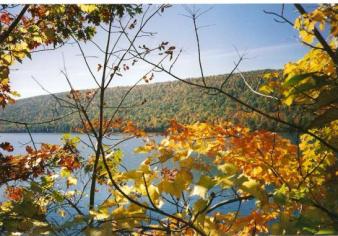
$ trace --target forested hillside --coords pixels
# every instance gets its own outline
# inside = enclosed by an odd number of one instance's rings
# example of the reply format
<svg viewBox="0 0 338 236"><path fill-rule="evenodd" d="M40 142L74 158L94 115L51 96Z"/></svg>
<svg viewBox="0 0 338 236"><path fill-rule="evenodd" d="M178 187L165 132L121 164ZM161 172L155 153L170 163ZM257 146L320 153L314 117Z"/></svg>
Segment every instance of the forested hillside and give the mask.
<svg viewBox="0 0 338 236"><path fill-rule="evenodd" d="M183 235L217 236L225 235L338 235L338 141L338 4L228 5L221 6L154 4L0 4L0 153L0 235ZM269 68L284 67L281 71L263 70L230 75L217 75L222 62L232 55L229 43L233 40L242 46L248 45L247 51L256 56L250 68ZM54 80L61 74L72 89L67 92L18 100L18 93L26 90L25 76L28 72L40 77L49 74L44 91L54 88L66 92L68 88ZM70 79L89 87L79 68L84 63L89 71L88 78L96 82L97 88L79 91L72 88ZM196 54L202 78L181 79L175 72L183 70L190 75L195 74L187 60ZM146 85L127 87L113 87L116 79L121 77L138 79ZM63 69L55 73L50 68L59 68L59 53L48 52L68 44L62 52ZM17 81L18 92L13 90L13 69L22 75ZM141 76L126 76L139 70L135 63L144 65ZM234 65L234 72L247 55L238 52L240 58ZM156 83L162 74L175 81ZM288 23L280 29L273 21ZM206 32L199 29L217 23ZM215 76L203 77L205 70ZM25 132L25 134L10 134L1 132ZM297 30L299 35L298 44L294 41ZM27 63L27 59L35 60L35 65ZM181 52L187 55L182 61Z"/></svg>
<svg viewBox="0 0 338 236"><path fill-rule="evenodd" d="M137 86L128 95L118 113L119 117L132 120L141 127L149 131L160 131L167 127L168 123L172 118L184 123L192 123L198 121L207 121L212 122L218 119L230 120L235 123L239 123L257 129L283 130L287 128L273 122L269 121L247 109L243 109L237 104L222 94L210 95L206 91L183 83L178 81L173 82L157 83ZM10 105L0 112L0 118L15 121L28 121L31 123L45 121L72 112L69 108L61 107L55 99L49 95L18 100L14 105ZM235 74L226 83L225 90L235 96L247 102L253 106L272 113L278 112L276 104L273 100L254 94L245 84L239 75ZM32 132L62 132L73 131L81 125L77 113L56 122L34 125L30 127ZM115 87L109 89L106 94L106 107L108 114L112 114L126 92L128 91L129 87ZM254 89L257 89L262 80L262 76L266 71L257 71L245 72L244 76ZM26 131L24 126L11 123L1 122L0 132L17 132ZM209 85L221 84L227 75L208 76L206 80ZM97 95L89 109L89 113L93 116L98 112L97 99ZM297 113L290 114L284 111L279 115L285 119L295 119ZM56 96L69 100L66 93L62 93Z"/></svg>

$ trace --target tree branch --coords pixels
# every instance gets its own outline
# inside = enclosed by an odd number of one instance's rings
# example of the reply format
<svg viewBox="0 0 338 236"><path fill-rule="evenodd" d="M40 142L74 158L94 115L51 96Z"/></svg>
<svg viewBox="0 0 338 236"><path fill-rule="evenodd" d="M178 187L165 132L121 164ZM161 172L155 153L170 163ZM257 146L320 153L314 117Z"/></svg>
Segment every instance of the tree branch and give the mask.
<svg viewBox="0 0 338 236"><path fill-rule="evenodd" d="M3 44L4 42L15 28L18 24L24 15L25 13L28 9L30 5L28 4L26 5L25 5L19 14L16 18L11 24L6 31L1 34L0 35L0 44Z"/></svg>

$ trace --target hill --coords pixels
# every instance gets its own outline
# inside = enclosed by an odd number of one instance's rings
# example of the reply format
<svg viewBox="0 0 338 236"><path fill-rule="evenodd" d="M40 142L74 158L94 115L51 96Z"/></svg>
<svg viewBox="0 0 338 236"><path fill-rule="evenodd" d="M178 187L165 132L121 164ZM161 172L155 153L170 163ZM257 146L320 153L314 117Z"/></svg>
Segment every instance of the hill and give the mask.
<svg viewBox="0 0 338 236"><path fill-rule="evenodd" d="M183 123L189 123L199 121L207 121L212 122L219 119L226 120L247 125L254 129L263 129L282 130L287 128L265 119L240 106L230 99L222 95L210 95L204 90L194 87L188 85L178 81L174 81L136 86L128 96L123 104L123 108L118 112L118 116L124 119L129 119L135 122L141 127L149 131L161 131L167 126L169 120L175 119ZM70 112L69 108L61 107L51 95L45 95L24 99L20 99L15 104L7 106L5 110L0 112L0 118L17 121L34 122L39 122L48 120ZM227 92L247 102L253 106L269 112L273 113L276 106L271 99L258 96L249 90L240 76L236 74L227 81L225 88ZM82 125L76 113L56 122L36 125L33 125L29 128L34 132L69 132ZM114 87L108 89L106 95L106 108L108 115L112 114L123 96L130 87ZM253 88L257 88L262 80L262 76L267 70L257 70L243 73L247 80ZM17 125L12 123L2 122L0 128L0 132L21 132L25 131L25 127L21 125ZM206 77L207 83L211 85L220 85L226 77L226 74ZM89 109L89 115L94 118L98 111L98 97L97 95ZM297 112L284 111L280 114L283 119L292 119ZM69 100L66 93L61 93L56 95ZM201 82L199 78L191 79L195 82Z"/></svg>

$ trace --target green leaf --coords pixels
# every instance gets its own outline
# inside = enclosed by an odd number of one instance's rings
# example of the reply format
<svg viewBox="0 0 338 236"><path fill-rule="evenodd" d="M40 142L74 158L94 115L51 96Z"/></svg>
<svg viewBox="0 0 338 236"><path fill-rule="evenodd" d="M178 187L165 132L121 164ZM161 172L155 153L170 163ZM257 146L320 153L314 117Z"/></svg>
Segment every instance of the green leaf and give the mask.
<svg viewBox="0 0 338 236"><path fill-rule="evenodd" d="M338 101L338 95L337 97L338 91L338 86L331 88L324 90L326 91L321 92L319 96L316 100L316 103L312 105L311 104L311 109L315 109L316 110L322 107L322 106L326 106L330 105L330 104Z"/></svg>
<svg viewBox="0 0 338 236"><path fill-rule="evenodd" d="M194 212L198 212L204 209L207 205L208 201L203 199L200 199L196 201L194 205L194 209L193 207Z"/></svg>
<svg viewBox="0 0 338 236"><path fill-rule="evenodd" d="M296 75L286 81L283 85L287 87L289 86L293 86L297 84L303 80L314 75L315 73L311 72L313 73L307 73L299 75Z"/></svg>
<svg viewBox="0 0 338 236"><path fill-rule="evenodd" d="M33 192L40 193L42 192L42 188L35 182L31 182L30 186L31 184L31 189Z"/></svg>
<svg viewBox="0 0 338 236"><path fill-rule="evenodd" d="M306 84L302 84L298 86L293 90L292 94L299 94L305 92L306 92L319 86L316 85L316 83L304 83Z"/></svg>
<svg viewBox="0 0 338 236"><path fill-rule="evenodd" d="M317 232L316 233L316 234L321 235L335 235L337 232L331 229L322 229Z"/></svg>
<svg viewBox="0 0 338 236"><path fill-rule="evenodd" d="M202 175L200 178L198 183L197 184L197 185L205 187L207 189L211 189L215 184L215 180L214 182L213 178L210 177L205 175Z"/></svg>
<svg viewBox="0 0 338 236"><path fill-rule="evenodd" d="M27 51L25 51L26 56L31 60L32 60L31 53Z"/></svg>
<svg viewBox="0 0 338 236"><path fill-rule="evenodd" d="M252 195L263 203L263 204L267 202L268 200L268 199L265 193L262 188L261 184L257 181L253 179L249 179L248 181L243 182L242 186L240 186L241 189L248 193Z"/></svg>
<svg viewBox="0 0 338 236"><path fill-rule="evenodd" d="M303 227L303 230L312 233L310 234L314 234L318 231L316 229L309 227Z"/></svg>
<svg viewBox="0 0 338 236"><path fill-rule="evenodd" d="M276 202L280 204L285 204L287 200L287 189L286 185L281 185L283 186L279 188L279 189L275 191L273 197Z"/></svg>
<svg viewBox="0 0 338 236"><path fill-rule="evenodd" d="M338 110L334 107L328 110L323 114L318 116L310 123L309 128L315 128L322 127L331 122L338 119Z"/></svg>
<svg viewBox="0 0 338 236"><path fill-rule="evenodd" d="M52 195L57 202L62 202L64 199L62 195L63 194L61 194L57 191L54 190L52 193Z"/></svg>
<svg viewBox="0 0 338 236"><path fill-rule="evenodd" d="M220 171L228 176L234 175L237 171L237 167L235 165L228 163L226 163L222 165L218 165L217 167Z"/></svg>
<svg viewBox="0 0 338 236"><path fill-rule="evenodd" d="M41 177L42 183L44 188L52 188L54 184L55 180L55 176L46 176L48 175Z"/></svg>

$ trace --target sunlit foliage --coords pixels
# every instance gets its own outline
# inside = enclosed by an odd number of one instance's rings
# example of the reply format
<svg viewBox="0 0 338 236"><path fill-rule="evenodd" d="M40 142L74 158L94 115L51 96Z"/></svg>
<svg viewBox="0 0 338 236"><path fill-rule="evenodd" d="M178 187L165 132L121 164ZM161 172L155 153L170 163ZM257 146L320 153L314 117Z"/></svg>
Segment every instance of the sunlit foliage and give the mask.
<svg viewBox="0 0 338 236"><path fill-rule="evenodd" d="M1 142L0 167L0 183L4 189L6 200L0 204L0 229L4 232L24 232L36 235L42 233L46 234L62 229L74 227L87 234L131 234L142 235L146 233L154 235L253 235L261 233L278 234L336 234L338 214L337 187L337 155L338 125L336 113L337 61L331 54L337 50L334 39L337 35L336 5L324 5L310 13L301 13L294 26L300 33L300 38L307 44L311 44L315 38L319 41L299 62L286 64L283 73L272 73L265 76L266 82L261 88L262 93L274 94L282 106L297 105L313 113L315 118L307 128L291 124L297 130L296 137L291 139L275 132L264 130L251 130L244 126L224 121L210 123L202 122L183 124L173 120L160 141L138 128L133 122L117 118L108 120L104 117L101 100L100 117L93 119L87 119L77 131L94 136L97 141L89 158L82 158L78 149L81 139L67 134L62 137L62 145L43 144L26 147L26 153L21 155L10 155L14 148L9 142ZM122 166L123 152L115 146L106 145L103 141L103 135L107 137L116 130L122 131L126 140L135 137L144 140L144 145L136 148L134 158L143 158L143 162L132 170ZM84 189L77 188L82 176L80 170L95 177L94 188L96 181L111 194L103 201L84 209L78 205L84 194ZM89 13L88 23L105 21L104 7L93 5L71 6L80 18ZM72 90L70 96L77 105L80 99L90 99L92 95ZM33 18L38 13L48 18L47 10L49 6L36 6L31 9ZM317 25L322 31L327 24L331 27L328 41L323 42ZM68 219L60 225L47 218L56 211L60 218ZM44 36L39 34L36 39L32 36L34 45L44 43ZM75 29L63 33L62 40L81 27L76 24ZM19 60L11 52L2 57L5 63L9 57ZM53 6L54 11L66 11L67 7ZM9 21L4 14L2 21ZM168 49L170 57L174 53ZM6 74L4 89L8 79ZM81 30L76 37L81 37ZM105 91L102 85L101 94ZM101 8L102 17L98 12ZM44 32L43 26L39 32Z"/></svg>

